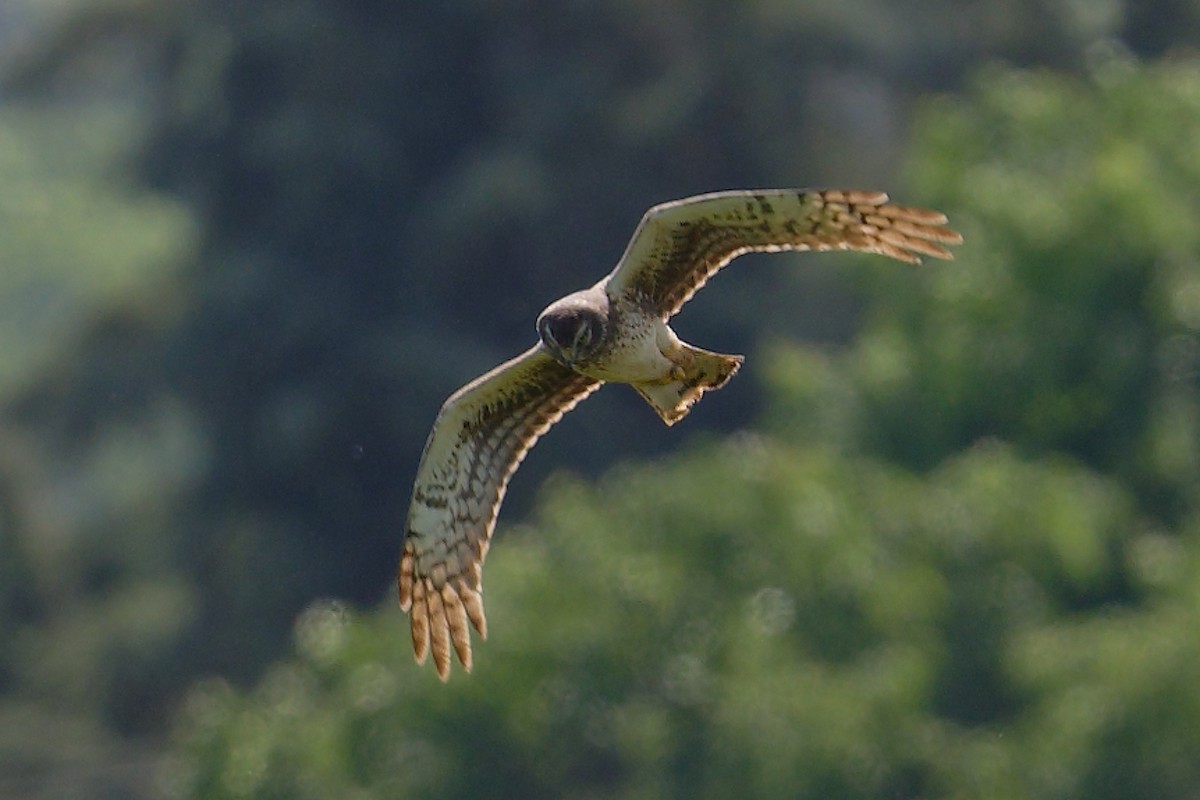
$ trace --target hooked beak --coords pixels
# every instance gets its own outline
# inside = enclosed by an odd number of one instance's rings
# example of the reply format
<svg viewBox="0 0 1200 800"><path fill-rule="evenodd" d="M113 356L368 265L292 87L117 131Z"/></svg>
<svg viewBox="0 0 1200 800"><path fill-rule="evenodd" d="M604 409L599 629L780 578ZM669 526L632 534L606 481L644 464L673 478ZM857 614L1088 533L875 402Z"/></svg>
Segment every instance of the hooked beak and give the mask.
<svg viewBox="0 0 1200 800"><path fill-rule="evenodd" d="M564 348L552 340L544 340L543 344L558 361L573 370L576 358L576 354L573 348Z"/></svg>

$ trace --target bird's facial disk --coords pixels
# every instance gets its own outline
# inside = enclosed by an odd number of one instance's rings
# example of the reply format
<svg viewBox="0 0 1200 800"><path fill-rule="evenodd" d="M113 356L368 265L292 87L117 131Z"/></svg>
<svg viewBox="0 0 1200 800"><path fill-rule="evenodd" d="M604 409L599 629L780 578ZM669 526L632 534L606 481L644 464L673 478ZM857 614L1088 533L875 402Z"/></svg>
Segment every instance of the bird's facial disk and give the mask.
<svg viewBox="0 0 1200 800"><path fill-rule="evenodd" d="M602 340L604 327L603 318L592 310L576 307L559 309L548 309L538 320L537 326L539 335L546 347L559 359L569 366L573 366L586 359L598 348Z"/></svg>

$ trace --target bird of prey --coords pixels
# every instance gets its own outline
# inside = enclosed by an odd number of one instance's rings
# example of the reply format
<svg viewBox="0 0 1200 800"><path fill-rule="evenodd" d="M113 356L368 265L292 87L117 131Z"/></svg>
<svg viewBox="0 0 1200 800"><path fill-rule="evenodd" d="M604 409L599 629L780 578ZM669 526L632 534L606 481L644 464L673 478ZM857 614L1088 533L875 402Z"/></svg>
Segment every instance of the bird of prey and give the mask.
<svg viewBox="0 0 1200 800"><path fill-rule="evenodd" d="M735 257L750 252L857 250L916 264L922 256L953 258L946 246L962 243L961 235L946 227L947 218L939 212L892 204L883 192L852 190L770 190L713 192L659 205L646 212L615 269L595 285L553 302L537 317L538 344L464 386L447 399L436 418L417 471L397 576L400 607L411 614L411 636L417 662L422 664L431 650L439 678L448 680L452 647L468 672L472 663L469 625L487 638L480 573L508 480L537 438L593 391L608 382L631 384L668 426L680 421L704 392L722 387L737 371L744 357L711 352L682 342L667 323L706 281Z"/></svg>

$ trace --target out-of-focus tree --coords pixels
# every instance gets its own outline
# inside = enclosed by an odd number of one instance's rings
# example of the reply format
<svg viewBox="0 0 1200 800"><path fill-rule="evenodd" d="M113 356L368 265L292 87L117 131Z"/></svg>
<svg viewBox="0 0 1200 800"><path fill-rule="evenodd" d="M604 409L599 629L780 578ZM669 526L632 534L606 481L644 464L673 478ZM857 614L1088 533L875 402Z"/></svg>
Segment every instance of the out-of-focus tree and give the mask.
<svg viewBox="0 0 1200 800"><path fill-rule="evenodd" d="M544 302L593 281L615 261L643 209L655 202L720 187L835 183L890 186L906 140L908 102L926 86L956 87L981 54L1077 67L1089 41L1117 32L1118 17L1100 15L1081 28L1074 12L1043 14L1040 25L992 25L985 4L960 6L952 16L931 5L872 3L852 13L841 2L729 5L708 0L662 4L461 3L280 0L261 2L111 0L83 4L35 46L13 50L5 84L12 95L71 104L93 94L143 106L149 122L128 138L141 148L140 175L187 203L199 225L194 259L167 291L125 290L126 303L86 316L91 323L6 405L6 417L42 464L41 493L139 499L111 515L67 514L59 535L74 545L87 570L116 581L124 563L107 552L133 528L159 531L151 560L172 570L170 582L197 603L167 664L128 661L130 671L184 683L198 672L251 675L282 648L293 615L316 595L373 603L388 586L413 468L437 406L452 389L530 343L532 319ZM800 269L782 258L746 265L723 281L720 301L699 297L681 322L689 336L734 351L750 349L761 335L842 338L855 305L819 257ZM509 501L515 515L553 462L593 474L619 454L656 452L678 442L626 392L596 397L530 460ZM691 425L729 429L753 413L757 395L749 381L728 388L723 406L698 409ZM98 703L128 727L144 728L163 705L125 689ZM170 477L171 492L111 465L131 462ZM1028 18L1047 4L1013 4L1014 20ZM625 442L601 434L619 421L632 429Z"/></svg>
<svg viewBox="0 0 1200 800"><path fill-rule="evenodd" d="M451 389L527 345L541 303L592 281L615 261L639 214L653 202L715 188L796 183L881 185L907 198L895 169L909 140L910 101L931 87L956 91L985 59L1079 70L1104 65L1107 51L1159 54L1195 29L1195 4L1161 0L1137 4L1018 0L1003 3L765 2L435 3L356 0L106 0L56 4L11 2L0 8L0 27L24 9L73 9L58 25L23 44L3 31L0 235L0 637L0 688L38 706L19 720L95 715L86 730L160 731L180 689L201 672L248 679L282 650L294 615L317 595L373 604L389 587L412 470L438 403ZM1190 338L1158 339L1168 317L1134 323L1138 336L1117 342L1113 371L1097 377L1092 335L1122 339L1115 326L1032 310L1013 310L1016 321L1088 346L1014 360L1004 372L938 354L958 329L929 325L905 283L875 315L871 333L814 394L792 386L824 375L804 352L782 349L777 360L796 365L772 401L772 435L793 442L798 411L845 423L837 449L926 470L980 435L1008 437L1023 455L1057 448L1122 485L1155 523L1172 530L1188 516L1194 484L1190 399L1163 389L1166 374L1190 375ZM679 320L688 337L732 351L755 351L761 338L844 340L853 328L858 296L840 280L846 261L779 258L741 262ZM628 391L602 392L537 449L516 483L505 518L518 519L551 464L596 474L620 455L657 453L688 438L665 430ZM947 153L924 161L907 182L929 199L987 211L958 197L958 161L978 163L993 197L1007 197L1003 163L974 162L998 134L966 117L979 112L1005 131L1008 98L997 88L971 108L950 109L919 136ZM691 415L690 429L729 430L748 421L764 401L753 381L742 379ZM892 337L953 373L930 382L958 405L947 411L912 385L889 391ZM1190 291L1153 272L1154 307L1186 310ZM1135 399L1139 355L1151 352L1153 401ZM1043 132L1044 147L1088 138L1065 122ZM1101 225L1105 211L1088 195L1078 225ZM1100 594L1128 600L1130 577L1120 572ZM1162 109L1168 121L1192 107L1183 96ZM1010 383L1029 388L1005 417ZM1144 259L1161 238L1120 251ZM1099 311L1122 287L1095 288ZM1129 114L1159 112L1123 99ZM100 102L134 114L93 113ZM1128 448L1117 441L1129 409ZM1106 267L1118 283L1137 275ZM1054 380L1076 381L1060 398ZM1145 158L1165 158L1167 140Z"/></svg>
<svg viewBox="0 0 1200 800"><path fill-rule="evenodd" d="M1175 525L1195 510L1200 493L1200 230L1190 222L1200 213L1200 162L1187 144L1187 127L1200 117L1200 83L1191 62L1144 71L1116 56L1089 80L1042 74L993 74L984 80L971 103L946 100L919 125L920 152L910 178L939 205L962 208L955 218L980 254L949 270L925 270L917 282L909 274L877 271L873 283L881 298L870 325L827 381L811 377L829 372L819 363L791 363L779 373L790 389L773 409L773 420L796 435L829 438L831 425L844 446L921 469L983 437L999 437L1033 453L1063 452L1127 484L1155 522Z"/></svg>
<svg viewBox="0 0 1200 800"><path fill-rule="evenodd" d="M113 738L113 721L135 728L161 716L161 707L178 688L170 655L181 647L197 613L193 587L179 581L175 556L182 545L168 521L170 499L194 479L197 436L177 403L161 397L141 414L120 412L138 385L127 374L151 365L110 352L87 392L90 413L112 421L84 460L75 460L81 427L44 429L41 437L7 419L0 421L0 732L0 796L25 799L144 795L152 786L154 748ZM64 353L83 333L94 334L98 318L112 334L156 336L172 321L174 282L193 255L198 233L185 208L176 200L112 178L141 120L126 111L87 103L64 108L11 104L0 110L0 404L8 405L49 375L73 369Z"/></svg>
<svg viewBox="0 0 1200 800"><path fill-rule="evenodd" d="M922 201L949 209L968 238L957 263L910 270L888 265L871 269L867 328L850 347L832 352L780 344L749 363L767 371L770 400L762 431L729 436L646 464L619 468L594 484L564 477L547 485L534 526L510 527L490 556L487 573L492 639L478 648L475 674L440 686L429 669L411 667L396 611L359 616L334 603L315 606L296 624L296 654L247 694L216 681L194 692L179 731L181 763L169 782L182 797L469 797L497 787L524 797L666 796L1056 798L1193 797L1200 789L1200 638L1200 507L1195 494L1200 372L1197 368L1200 170L1192 133L1200 122L1200 68L1188 62L1143 68L1116 56L1086 78L996 70L980 78L969 97L932 103L917 126L925 142L909 173Z"/></svg>
<svg viewBox="0 0 1200 800"><path fill-rule="evenodd" d="M1118 568L1112 552L1134 522L1134 506L1117 485L1069 463L1033 463L996 444L969 451L922 479L873 461L784 446L747 434L667 462L622 470L592 488L578 481L556 481L548 490L536 527L514 529L494 552L487 571L492 639L478 648L476 672L441 686L429 671L413 667L395 612L365 618L318 605L297 624L298 658L276 668L252 694L239 695L220 683L198 689L187 708L182 739L186 769L175 776L183 796L204 798L339 795L357 790L364 797L469 797L489 786L530 797L651 796L873 797L972 796L971 781L993 780L998 797L1074 796L1021 791L1043 777L1022 775L1023 727L1065 749L1081 745L1077 735L1032 724L1061 698L1013 679L1009 659L1032 659L1037 681L1053 683L1070 648L1059 625Z"/></svg>

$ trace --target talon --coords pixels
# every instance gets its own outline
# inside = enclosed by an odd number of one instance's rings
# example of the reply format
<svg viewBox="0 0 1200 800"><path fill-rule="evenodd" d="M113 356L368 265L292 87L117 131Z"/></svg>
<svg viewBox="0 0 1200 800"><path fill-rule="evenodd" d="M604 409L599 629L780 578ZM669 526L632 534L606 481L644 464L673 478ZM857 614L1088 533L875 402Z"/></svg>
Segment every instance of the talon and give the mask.
<svg viewBox="0 0 1200 800"><path fill-rule="evenodd" d="M685 370L680 365L674 365L671 369L669 375L672 381L682 381L686 376Z"/></svg>

